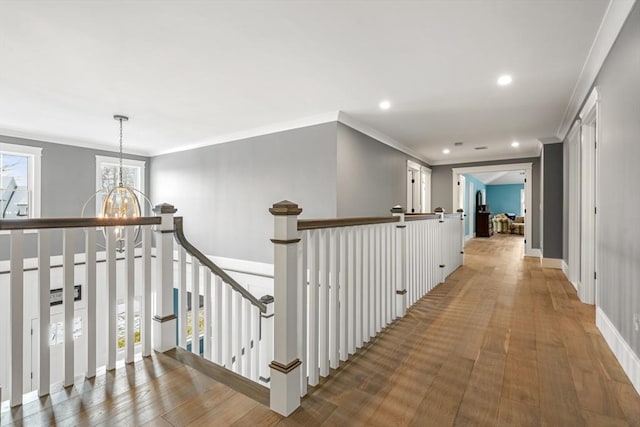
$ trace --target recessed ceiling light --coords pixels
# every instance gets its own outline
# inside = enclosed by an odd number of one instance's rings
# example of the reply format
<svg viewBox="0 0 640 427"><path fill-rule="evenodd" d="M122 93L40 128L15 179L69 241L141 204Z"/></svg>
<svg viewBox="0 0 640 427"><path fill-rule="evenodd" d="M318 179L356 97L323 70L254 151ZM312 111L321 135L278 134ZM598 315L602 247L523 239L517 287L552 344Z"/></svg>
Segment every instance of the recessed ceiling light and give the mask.
<svg viewBox="0 0 640 427"><path fill-rule="evenodd" d="M450 152L450 150L446 148L441 151L445 154L449 154Z"/></svg>
<svg viewBox="0 0 640 427"><path fill-rule="evenodd" d="M513 146L514 148L519 147L520 143L517 141L513 141L511 144L512 148Z"/></svg>
<svg viewBox="0 0 640 427"><path fill-rule="evenodd" d="M384 100L379 103L379 108L383 110L387 110L389 109L391 105L389 101L388 100Z"/></svg>
<svg viewBox="0 0 640 427"><path fill-rule="evenodd" d="M503 75L499 77L497 81L497 84L501 86L505 86L511 84L512 82L512 77L509 75Z"/></svg>

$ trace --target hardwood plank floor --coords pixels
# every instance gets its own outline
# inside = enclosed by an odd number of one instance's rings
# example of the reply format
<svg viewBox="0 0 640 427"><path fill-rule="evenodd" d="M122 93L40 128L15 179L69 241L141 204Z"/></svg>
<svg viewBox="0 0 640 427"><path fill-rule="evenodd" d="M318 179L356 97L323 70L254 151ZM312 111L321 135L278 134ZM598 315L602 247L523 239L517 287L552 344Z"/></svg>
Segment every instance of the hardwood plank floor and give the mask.
<svg viewBox="0 0 640 427"><path fill-rule="evenodd" d="M270 411L265 405L170 357L160 354L67 389L57 388L49 396L13 409L2 406L1 425L128 425L179 426L188 425L281 426L352 425L381 426L398 425L469 426L473 425L502 426L640 426L640 398L610 351L594 324L594 308L580 303L574 290L559 270L543 269L538 260L522 257L522 236L496 235L492 238L471 240L465 249L465 264L408 311L407 316L395 322L310 392L299 409L286 419Z"/></svg>

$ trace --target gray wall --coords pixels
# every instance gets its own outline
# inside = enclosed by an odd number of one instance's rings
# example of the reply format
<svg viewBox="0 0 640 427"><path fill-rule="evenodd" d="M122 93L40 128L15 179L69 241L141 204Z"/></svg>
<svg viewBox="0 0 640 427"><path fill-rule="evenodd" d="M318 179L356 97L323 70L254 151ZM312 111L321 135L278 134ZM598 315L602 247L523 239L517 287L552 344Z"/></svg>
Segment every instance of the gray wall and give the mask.
<svg viewBox="0 0 640 427"><path fill-rule="evenodd" d="M96 191L96 155L118 157L118 152L104 151L28 139L0 136L0 142L5 143L38 147L42 147L41 160L41 217L73 217L80 216L84 204ZM36 234L26 234L25 257L35 257ZM9 258L9 236L0 234L0 260L5 260ZM147 157L131 155L124 155L125 158L147 161L145 182L147 187L145 191L148 195L149 170ZM54 254L61 254L61 246L54 235L52 249ZM77 240L76 248L84 248L80 235Z"/></svg>
<svg viewBox="0 0 640 427"><path fill-rule="evenodd" d="M637 224L640 207L640 193L637 189L640 178L640 105L640 3L636 3L626 23L596 80L600 101L599 129L601 138L598 144L599 167L597 174L598 237L597 249L599 259L598 272L599 305L635 353L640 357L640 333L633 331L633 313L640 314L640 228Z"/></svg>
<svg viewBox="0 0 640 427"><path fill-rule="evenodd" d="M390 209L397 204L406 207L407 163L409 159L421 164L424 163L341 123L337 125L337 213L339 217L368 216L385 216L390 214Z"/></svg>
<svg viewBox="0 0 640 427"><path fill-rule="evenodd" d="M563 143L545 144L543 148L543 228L542 251L544 258L551 258L562 259L563 255L563 180L564 176L563 169Z"/></svg>
<svg viewBox="0 0 640 427"><path fill-rule="evenodd" d="M452 168L458 168L519 163L532 163L532 206L527 208L527 214L531 216L532 226L532 234L531 238L532 248L540 248L540 208L541 170L541 158L521 158L519 159L514 159L447 165L434 166L432 169L432 209L439 207L443 207L447 212L451 212L453 204L452 197L452 181L453 177Z"/></svg>
<svg viewBox="0 0 640 427"><path fill-rule="evenodd" d="M206 254L269 263L273 263L273 245L269 239L273 237L273 217L267 210L275 202L285 199L298 203L303 209L302 218L324 218L336 216L336 123L334 122L267 135L151 158L150 178L152 201L172 203L178 210L176 215L183 216L186 237Z"/></svg>

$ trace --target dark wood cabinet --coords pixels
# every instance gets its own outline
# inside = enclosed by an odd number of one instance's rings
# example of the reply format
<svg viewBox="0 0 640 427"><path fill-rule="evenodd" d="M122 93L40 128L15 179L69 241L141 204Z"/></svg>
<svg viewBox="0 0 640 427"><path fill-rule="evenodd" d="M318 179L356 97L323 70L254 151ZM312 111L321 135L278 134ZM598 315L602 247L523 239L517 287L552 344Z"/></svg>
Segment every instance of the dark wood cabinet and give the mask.
<svg viewBox="0 0 640 427"><path fill-rule="evenodd" d="M491 216L490 212L476 212L476 237L491 237L493 231L492 226Z"/></svg>

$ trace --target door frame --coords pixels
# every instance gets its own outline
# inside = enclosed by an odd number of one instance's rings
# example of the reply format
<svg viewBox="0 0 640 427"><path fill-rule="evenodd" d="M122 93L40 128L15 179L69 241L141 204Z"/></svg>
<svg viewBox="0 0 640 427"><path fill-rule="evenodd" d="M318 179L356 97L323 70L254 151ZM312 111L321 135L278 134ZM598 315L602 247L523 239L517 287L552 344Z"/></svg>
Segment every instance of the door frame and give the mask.
<svg viewBox="0 0 640 427"><path fill-rule="evenodd" d="M580 178L581 188L581 227L580 231L581 239L581 265L580 284L578 292L581 301L588 304L597 304L598 300L597 273L598 269L598 256L597 252L598 230L596 209L597 205L597 189L598 155L597 145L599 140L599 102L597 89L594 87L579 115L580 121L581 174Z"/></svg>
<svg viewBox="0 0 640 427"><path fill-rule="evenodd" d="M532 204L532 163L517 163L469 167L455 168L452 169L452 207L457 199L458 191L458 177L462 174L471 174L485 172L492 172L525 170L525 181L524 185L525 191L525 201L528 217L525 221L525 232L524 236L525 244L524 256L540 257L539 249L534 250L531 245L532 227L532 222L530 219L533 207Z"/></svg>

